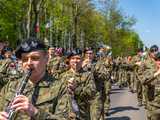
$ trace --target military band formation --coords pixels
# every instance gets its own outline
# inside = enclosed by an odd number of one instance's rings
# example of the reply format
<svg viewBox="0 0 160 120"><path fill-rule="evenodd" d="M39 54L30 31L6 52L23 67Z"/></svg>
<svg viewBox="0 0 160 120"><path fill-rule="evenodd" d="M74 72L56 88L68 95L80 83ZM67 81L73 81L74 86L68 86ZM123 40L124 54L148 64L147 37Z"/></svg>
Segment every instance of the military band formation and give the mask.
<svg viewBox="0 0 160 120"><path fill-rule="evenodd" d="M40 40L36 38L31 38L24 40L14 51L5 43L1 43L0 48L1 53L0 58L0 120L105 120L109 114L110 104L110 92L112 88L112 84L118 84L119 88L128 87L131 93L137 93L138 107L144 106L147 112L147 120L160 120L160 53L157 45L153 45L150 49L143 51L143 49L139 49L136 56L125 56L112 57L111 47L106 45L100 45L98 51L96 51L90 47L83 49L65 50L62 48L48 47Z"/></svg>

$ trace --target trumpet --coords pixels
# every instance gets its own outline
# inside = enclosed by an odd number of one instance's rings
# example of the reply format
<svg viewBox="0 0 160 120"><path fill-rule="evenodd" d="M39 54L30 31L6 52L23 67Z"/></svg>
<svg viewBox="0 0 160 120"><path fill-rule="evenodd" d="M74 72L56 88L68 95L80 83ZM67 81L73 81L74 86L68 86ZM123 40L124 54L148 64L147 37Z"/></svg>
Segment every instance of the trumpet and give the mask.
<svg viewBox="0 0 160 120"><path fill-rule="evenodd" d="M24 77L21 82L17 90L16 91L16 92L12 100L11 99L11 103L15 98L16 97L19 95L23 94L23 92L28 82L30 75L31 77L32 70L30 69L29 71L28 69L25 73ZM6 109L5 111L8 113L8 120L13 120L15 117L15 109L12 109L10 104L9 104Z"/></svg>

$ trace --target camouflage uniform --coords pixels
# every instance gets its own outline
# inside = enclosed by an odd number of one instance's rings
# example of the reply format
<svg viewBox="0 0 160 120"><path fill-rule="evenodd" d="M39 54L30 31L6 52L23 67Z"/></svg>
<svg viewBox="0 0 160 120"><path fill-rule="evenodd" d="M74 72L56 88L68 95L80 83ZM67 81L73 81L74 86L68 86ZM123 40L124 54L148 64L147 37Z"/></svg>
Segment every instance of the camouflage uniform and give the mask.
<svg viewBox="0 0 160 120"><path fill-rule="evenodd" d="M95 110L98 109L97 116L97 120L101 119L102 120L104 119L104 101L106 94L104 94L104 81L106 77L106 75L105 75L103 71L102 73L102 69L105 70L101 67L105 67L103 66L102 66L101 62L91 61L88 62L88 63L83 66L83 70L92 72L94 76L96 89L97 93L97 96L93 102L93 106Z"/></svg>
<svg viewBox="0 0 160 120"><path fill-rule="evenodd" d="M149 120L150 120L150 114L151 112L149 111L152 111L152 108L149 103L152 101L153 101L155 92L155 86L156 85L152 84L152 82L155 78L153 76L156 71L156 68L155 63L152 59L151 61L151 58L148 58L147 61L145 61L144 67L142 71L142 75L140 75L140 80L141 78L144 88L144 92L143 90L144 95L142 95L146 98L144 98L146 103L147 115Z"/></svg>
<svg viewBox="0 0 160 120"><path fill-rule="evenodd" d="M118 70L118 84L120 88L124 87L125 82L124 71L123 61L122 57L119 57L118 60L119 69Z"/></svg>
<svg viewBox="0 0 160 120"><path fill-rule="evenodd" d="M121 84L119 84L123 87L127 87L128 79L128 75L127 77L128 73L128 68L129 68L127 63L126 58L123 58L121 62L120 69L121 67L121 79L120 77L121 81Z"/></svg>
<svg viewBox="0 0 160 120"><path fill-rule="evenodd" d="M93 74L90 72L85 71L81 69L81 70L75 73L74 73L70 70L67 71L61 75L60 80L62 81L63 85L60 92L62 95L59 101L58 102L56 109L56 114L61 114L62 110L63 112L65 117L68 118L75 120L75 119L84 120L98 120L97 116L98 108L95 109L94 99L95 101L97 94L94 82ZM74 80L76 82L77 86L74 92L74 95L70 95L67 90L67 83L70 79Z"/></svg>
<svg viewBox="0 0 160 120"><path fill-rule="evenodd" d="M159 120L160 118L160 76L157 76L153 82L152 83L155 87L155 89L154 100L149 102L149 105L151 109L150 108L150 112L151 120Z"/></svg>
<svg viewBox="0 0 160 120"><path fill-rule="evenodd" d="M65 120L67 119L61 116L62 115L57 115L55 114L55 110L56 104L58 99L59 91L61 85L59 81L54 79L53 77L46 73L44 77L35 85L34 85L29 81L27 85L25 90L24 90L23 94L28 97L34 106L38 109L38 113L31 118L25 113L21 112L16 112L15 115L15 120L54 120ZM18 87L21 82L21 78L20 80L9 81L6 86L2 89L0 96L0 110L3 111L7 109L7 107L9 104L13 99L16 91Z"/></svg>
<svg viewBox="0 0 160 120"><path fill-rule="evenodd" d="M13 80L14 80L21 77L22 76L21 72L17 70L17 63L16 63L10 59L5 59L1 61L0 72L0 77L1 75L0 82L0 89L2 89L3 88L5 84L7 84L8 81Z"/></svg>
<svg viewBox="0 0 160 120"><path fill-rule="evenodd" d="M110 104L110 97L109 95L111 87L110 80L109 81L110 77L110 66L107 62L106 64L106 60L104 59L102 59L98 61L97 62L95 66L94 75L96 84L97 90L100 94L101 104L102 118L100 119L104 119L104 114L106 113L107 115L109 110Z"/></svg>
<svg viewBox="0 0 160 120"><path fill-rule="evenodd" d="M60 74L66 70L66 67L64 62L65 58L63 57L58 56L56 57L51 58L47 66L47 71L48 69L49 73L53 74L56 78L58 78Z"/></svg>
<svg viewBox="0 0 160 120"><path fill-rule="evenodd" d="M147 108L148 103L150 100L151 99L152 101L154 94L154 88L155 86L153 84L149 83L147 85L143 85L143 95L144 97L143 98ZM149 69L152 77L155 71L156 73L156 68L155 61L154 61L148 56L146 60L145 61L145 65L147 70L144 71L149 71Z"/></svg>
<svg viewBox="0 0 160 120"><path fill-rule="evenodd" d="M119 66L120 62L118 58L115 58L114 61L112 72L114 75L114 76L115 81L113 82L118 83L119 79Z"/></svg>
<svg viewBox="0 0 160 120"><path fill-rule="evenodd" d="M127 64L126 68L127 67L126 69L128 78L127 76L127 79L130 91L133 93L135 92L135 82L134 75L135 63L132 63L132 61L128 61Z"/></svg>
<svg viewBox="0 0 160 120"><path fill-rule="evenodd" d="M108 114L110 106L110 98L111 84L111 76L113 68L113 64L111 58L107 57L106 59L105 57L105 64L104 62L105 70L104 68L105 74L105 88L106 96L106 100L104 104L104 110L106 114Z"/></svg>
<svg viewBox="0 0 160 120"><path fill-rule="evenodd" d="M133 80L134 83L132 84L136 84L136 90L137 94L138 104L140 107L142 104L143 96L142 92L143 93L142 87L142 83L140 77L139 77L142 73L141 74L140 66L136 65L137 62L141 62L140 59L141 58L137 55L136 54L133 58L132 63L134 67L134 69L133 73L135 77L133 78L134 82Z"/></svg>

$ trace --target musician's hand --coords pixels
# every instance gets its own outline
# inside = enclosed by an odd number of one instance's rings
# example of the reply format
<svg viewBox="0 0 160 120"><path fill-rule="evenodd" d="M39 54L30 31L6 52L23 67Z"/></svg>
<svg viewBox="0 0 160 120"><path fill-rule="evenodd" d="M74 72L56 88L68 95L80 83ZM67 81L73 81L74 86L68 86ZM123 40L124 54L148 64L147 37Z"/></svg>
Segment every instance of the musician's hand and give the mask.
<svg viewBox="0 0 160 120"><path fill-rule="evenodd" d="M141 61L139 62L134 63L139 66L141 66L142 62Z"/></svg>
<svg viewBox="0 0 160 120"><path fill-rule="evenodd" d="M38 111L38 109L32 105L32 104L26 96L22 95L18 95L14 100L12 103L11 108L15 109L16 111L25 112L30 116L34 116Z"/></svg>
<svg viewBox="0 0 160 120"><path fill-rule="evenodd" d="M7 117L8 119L8 114L5 112L0 112L0 120L8 120Z"/></svg>
<svg viewBox="0 0 160 120"><path fill-rule="evenodd" d="M82 64L82 68L83 67L87 65L89 61L88 60L84 60Z"/></svg>
<svg viewBox="0 0 160 120"><path fill-rule="evenodd" d="M155 74L154 72L154 77L158 76L159 74L160 76L160 68Z"/></svg>

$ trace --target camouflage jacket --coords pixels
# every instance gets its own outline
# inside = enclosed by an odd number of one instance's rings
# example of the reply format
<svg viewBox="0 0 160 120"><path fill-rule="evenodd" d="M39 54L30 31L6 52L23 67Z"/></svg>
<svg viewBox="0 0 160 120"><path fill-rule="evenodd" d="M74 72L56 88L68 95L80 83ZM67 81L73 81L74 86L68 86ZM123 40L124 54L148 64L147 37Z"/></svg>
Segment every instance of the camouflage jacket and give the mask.
<svg viewBox="0 0 160 120"><path fill-rule="evenodd" d="M49 62L47 66L47 71L48 69L49 73L53 74L56 78L58 78L60 74L66 70L66 66L64 60L66 58L62 57L56 57L52 58Z"/></svg>
<svg viewBox="0 0 160 120"><path fill-rule="evenodd" d="M139 67L142 69L139 71L139 75L141 80L145 85L149 85L153 83L151 82L155 81L153 80L157 78L154 77L154 73L157 71L155 62L149 57L148 57L146 61L145 61L143 66Z"/></svg>
<svg viewBox="0 0 160 120"><path fill-rule="evenodd" d="M5 83L6 85L8 81L16 79L21 77L22 75L17 69L16 65L18 64L10 59L5 59L1 61L0 72L0 88L1 90L3 86L4 88Z"/></svg>
<svg viewBox="0 0 160 120"><path fill-rule="evenodd" d="M48 74L46 72L46 75L35 85L34 85L29 81L23 93L24 95L28 97L34 106L38 109L38 113L34 116L32 118L25 113L23 112L16 112L15 114L15 118L14 120L53 120L66 120L60 117L62 116L55 114L55 110L57 103L59 92L62 84L57 80ZM2 90L0 94L0 110L2 111L6 110L6 109L9 104L13 99L15 95L17 89L21 82L22 79L11 81L9 81L5 87Z"/></svg>
<svg viewBox="0 0 160 120"><path fill-rule="evenodd" d="M91 109L90 111L90 107L92 103L91 101L95 98L96 94L96 90L94 82L93 74L90 72L85 71L81 69L79 72L75 73L74 73L70 70L67 71L61 75L61 79L60 80L62 81L63 85L61 89L61 99L58 103L56 110L56 114L59 114L63 112L64 114L63 116L69 119L69 120L71 119L70 117L72 116L72 119L75 120L79 119L82 120L90 120L91 118L91 114L93 117L93 113ZM74 95L72 95L68 94L67 87L67 83L70 79L74 80L76 82L77 86L74 92Z"/></svg>

